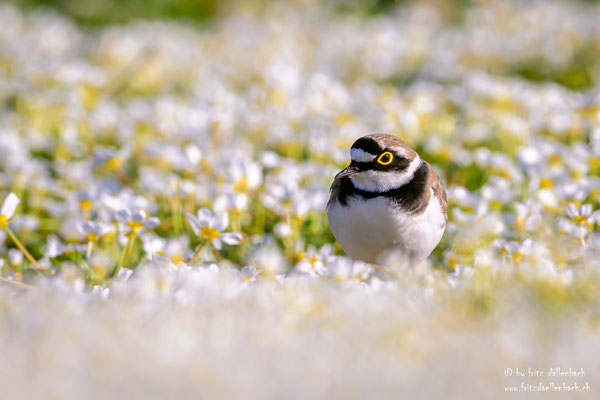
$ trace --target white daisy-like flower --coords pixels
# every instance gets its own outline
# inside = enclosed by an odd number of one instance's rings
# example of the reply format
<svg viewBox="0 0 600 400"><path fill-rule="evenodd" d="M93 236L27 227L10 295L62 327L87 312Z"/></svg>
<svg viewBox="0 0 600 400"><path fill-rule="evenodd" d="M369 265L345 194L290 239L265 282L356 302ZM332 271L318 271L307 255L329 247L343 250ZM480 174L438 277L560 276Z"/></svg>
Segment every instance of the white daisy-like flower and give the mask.
<svg viewBox="0 0 600 400"><path fill-rule="evenodd" d="M572 202L567 205L566 210L568 216L576 223L581 225L585 225L586 223L593 222L591 221L599 216L598 212L593 213L593 208L591 204L584 204L578 208Z"/></svg>
<svg viewBox="0 0 600 400"><path fill-rule="evenodd" d="M254 282L259 274L258 270L253 266L247 265L242 268L239 272L239 277L245 282Z"/></svg>
<svg viewBox="0 0 600 400"><path fill-rule="evenodd" d="M114 233L115 229L112 225L106 223L93 221L86 221L79 226L79 231L85 236L86 240L94 242L110 234Z"/></svg>
<svg viewBox="0 0 600 400"><path fill-rule="evenodd" d="M192 229L197 237L208 242L217 250L221 250L223 243L230 245L239 245L243 236L239 233L235 232L224 232L228 226L229 220L227 213L213 214L209 209L203 208L198 211L196 216L190 213L187 214L188 220Z"/></svg>
<svg viewBox="0 0 600 400"><path fill-rule="evenodd" d="M17 207L20 202L19 198L13 193L10 193L6 198L3 203L0 209L0 227L4 227L8 226L8 221L13 217Z"/></svg>
<svg viewBox="0 0 600 400"><path fill-rule="evenodd" d="M117 212L116 217L117 221L121 224L123 232L130 232L141 233L146 230L151 230L155 228L160 224L160 220L156 217L148 218L146 212L142 210L123 209Z"/></svg>

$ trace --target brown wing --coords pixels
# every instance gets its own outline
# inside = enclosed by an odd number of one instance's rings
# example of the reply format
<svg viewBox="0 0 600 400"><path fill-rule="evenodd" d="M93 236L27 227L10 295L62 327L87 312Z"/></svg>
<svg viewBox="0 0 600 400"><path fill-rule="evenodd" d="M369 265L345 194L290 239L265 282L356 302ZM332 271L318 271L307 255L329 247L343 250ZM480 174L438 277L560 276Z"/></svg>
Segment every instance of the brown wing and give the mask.
<svg viewBox="0 0 600 400"><path fill-rule="evenodd" d="M341 179L334 179L334 180L330 188L330 197L327 204L327 207L334 203L338 200L341 188Z"/></svg>
<svg viewBox="0 0 600 400"><path fill-rule="evenodd" d="M443 184L438 175L430 164L428 164L429 172L428 176L429 182L434 194L438 199L442 208L442 211L447 221L447 201L446 192Z"/></svg>

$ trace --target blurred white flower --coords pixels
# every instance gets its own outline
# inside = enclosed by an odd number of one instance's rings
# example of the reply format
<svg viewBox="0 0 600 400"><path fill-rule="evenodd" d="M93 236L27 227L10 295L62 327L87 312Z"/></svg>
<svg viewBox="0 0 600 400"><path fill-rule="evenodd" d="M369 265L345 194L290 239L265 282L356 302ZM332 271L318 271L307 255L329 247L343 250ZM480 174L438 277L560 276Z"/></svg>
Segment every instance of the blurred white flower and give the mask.
<svg viewBox="0 0 600 400"><path fill-rule="evenodd" d="M566 211L568 216L573 219L575 223L582 225L587 223L592 217L593 208L591 204L583 204L581 207L577 208L574 203L568 203L566 207Z"/></svg>
<svg viewBox="0 0 600 400"><path fill-rule="evenodd" d="M151 230L155 228L160 224L160 220L155 217L148 218L146 212L142 210L130 209L121 209L116 214L117 221L120 223L121 228L121 232L139 234L147 230Z"/></svg>
<svg viewBox="0 0 600 400"><path fill-rule="evenodd" d="M17 249L10 249L9 252L9 260L11 265L15 268L16 268L22 264L24 258L24 254L19 250Z"/></svg>
<svg viewBox="0 0 600 400"><path fill-rule="evenodd" d="M87 221L79 226L81 232L88 241L94 242L102 238L115 232L115 228L113 225L101 222Z"/></svg>
<svg viewBox="0 0 600 400"><path fill-rule="evenodd" d="M254 281L257 277L258 273L257 269L253 266L245 266L239 271L239 275L242 280L246 282L250 282Z"/></svg>
<svg viewBox="0 0 600 400"><path fill-rule="evenodd" d="M250 264L257 269L264 278L274 278L286 271L288 266L286 260L278 246L272 243L266 243L259 246L258 248L254 250L250 257Z"/></svg>
<svg viewBox="0 0 600 400"><path fill-rule="evenodd" d="M188 247L189 243L189 238L187 237L171 239L162 238L154 234L149 234L142 237L143 247L147 256L154 260L157 257L166 257L173 265L177 265L190 258Z"/></svg>
<svg viewBox="0 0 600 400"><path fill-rule="evenodd" d="M335 259L333 255L333 246L329 245L324 245L318 250L313 246L309 246L305 253L303 251L301 259L294 268L299 272L310 274L312 276L324 276L327 265Z"/></svg>
<svg viewBox="0 0 600 400"><path fill-rule="evenodd" d="M227 229L229 222L228 215L225 213L213 214L209 209L203 208L197 211L197 217L189 213L187 215L190 225L197 237L209 243L217 250L221 250L223 243L230 245L237 245L241 243L242 237L241 233L227 232L223 232Z"/></svg>
<svg viewBox="0 0 600 400"><path fill-rule="evenodd" d="M5 199L0 210L0 227L8 226L8 222L14 215L15 211L17 207L20 202L19 198L13 193L10 193Z"/></svg>

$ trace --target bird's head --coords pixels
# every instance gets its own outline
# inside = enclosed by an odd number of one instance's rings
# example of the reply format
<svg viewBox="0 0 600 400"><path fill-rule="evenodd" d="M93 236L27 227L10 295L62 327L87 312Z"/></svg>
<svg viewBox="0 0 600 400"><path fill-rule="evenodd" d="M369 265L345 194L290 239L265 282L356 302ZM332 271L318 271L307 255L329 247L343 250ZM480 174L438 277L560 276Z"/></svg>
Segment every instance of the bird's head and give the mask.
<svg viewBox="0 0 600 400"><path fill-rule="evenodd" d="M418 154L397 137L387 134L373 134L362 137L355 141L350 150L351 162L348 166L336 175L336 179L346 177L350 178L354 186L361 190L371 192L383 192L400 187L411 181L415 173L421 165L421 160Z"/></svg>

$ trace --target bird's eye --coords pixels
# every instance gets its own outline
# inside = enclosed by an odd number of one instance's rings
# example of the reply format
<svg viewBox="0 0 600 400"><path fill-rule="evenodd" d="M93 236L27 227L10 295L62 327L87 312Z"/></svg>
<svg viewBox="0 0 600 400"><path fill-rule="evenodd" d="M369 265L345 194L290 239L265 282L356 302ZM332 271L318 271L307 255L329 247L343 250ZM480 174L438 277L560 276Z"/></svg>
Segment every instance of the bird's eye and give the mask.
<svg viewBox="0 0 600 400"><path fill-rule="evenodd" d="M377 158L377 162L382 165L387 165L391 163L393 159L393 154L389 152L384 152Z"/></svg>

